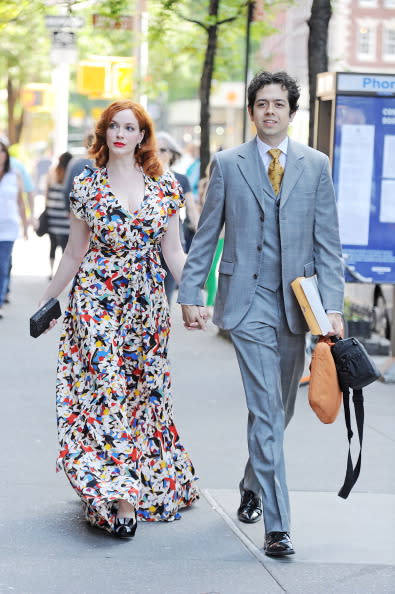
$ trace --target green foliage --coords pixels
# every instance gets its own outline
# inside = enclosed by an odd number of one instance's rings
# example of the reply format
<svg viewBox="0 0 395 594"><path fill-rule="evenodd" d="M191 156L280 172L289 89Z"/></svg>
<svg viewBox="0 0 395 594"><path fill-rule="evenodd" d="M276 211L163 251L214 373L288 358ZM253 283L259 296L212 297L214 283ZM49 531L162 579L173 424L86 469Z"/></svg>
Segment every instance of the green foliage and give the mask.
<svg viewBox="0 0 395 594"><path fill-rule="evenodd" d="M1 42L0 65L0 86L5 87L5 77L11 75L15 82L17 88L21 84L32 80L36 74L41 81L49 73L48 60L45 52L49 44L47 37L43 18L45 6L43 1L36 0L24 0L20 2L8 2L6 7L2 7L0 12Z"/></svg>
<svg viewBox="0 0 395 594"><path fill-rule="evenodd" d="M135 13L135 2L132 0L103 0L102 2L98 2L94 4L94 9L95 13L111 18L115 20L123 15L129 15ZM90 7L87 9L92 13L92 8Z"/></svg>
<svg viewBox="0 0 395 594"><path fill-rule="evenodd" d="M149 61L150 79L150 88L146 90L150 95L166 91L169 100L184 99L197 97L207 41L207 28L215 24L215 18L208 15L209 0L150 0L150 22L149 37L150 57ZM243 79L247 9L245 0L220 0L218 19L219 26L214 75L216 81L239 81ZM251 23L251 54L257 49L263 37L275 32L268 8L268 19L262 22ZM279 2L271 2L272 7Z"/></svg>

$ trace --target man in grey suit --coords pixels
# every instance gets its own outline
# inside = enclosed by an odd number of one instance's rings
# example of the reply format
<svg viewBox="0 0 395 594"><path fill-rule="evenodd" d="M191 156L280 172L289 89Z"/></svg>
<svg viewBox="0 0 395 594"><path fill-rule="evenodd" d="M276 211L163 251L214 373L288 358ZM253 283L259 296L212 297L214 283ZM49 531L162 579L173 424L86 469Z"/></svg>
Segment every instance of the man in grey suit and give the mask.
<svg viewBox="0 0 395 594"><path fill-rule="evenodd" d="M254 77L248 88L248 113L258 132L253 140L235 148L217 153L213 159L204 209L184 269L178 300L182 305L184 324L189 329L205 328L207 313L203 305L201 290L204 286L221 229L225 225L224 249L219 268L219 280L213 320L218 326L229 331L236 353L242 377L248 409L248 425L247 432L249 456L240 485L241 499L238 515L240 521L251 523L262 518L262 503L265 528L265 553L274 557L295 553L290 536L290 512L283 451L284 428L292 417L299 381L303 371L306 323L289 284L297 277L316 274L322 300L335 334L342 333L343 271L335 199L328 158L320 152L291 140L286 134L298 108L299 90L295 80L286 73L261 72Z"/></svg>

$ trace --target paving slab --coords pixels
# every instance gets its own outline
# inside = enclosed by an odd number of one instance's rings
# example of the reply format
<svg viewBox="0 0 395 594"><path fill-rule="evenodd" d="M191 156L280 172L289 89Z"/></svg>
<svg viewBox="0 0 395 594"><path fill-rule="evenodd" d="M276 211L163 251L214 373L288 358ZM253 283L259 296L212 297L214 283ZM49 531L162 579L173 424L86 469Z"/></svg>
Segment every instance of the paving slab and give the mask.
<svg viewBox="0 0 395 594"><path fill-rule="evenodd" d="M394 516L395 500L393 495L380 496L357 494L352 506L342 506L343 501L334 499L333 494L290 492L290 499L293 511L292 537L296 554L283 559L268 558L263 551L264 527L262 522L250 525L239 522L236 516L236 510L239 504L239 494L237 490L217 489L206 489L203 494L236 535L271 574L288 594L360 594L382 594L395 592L395 520Z"/></svg>
<svg viewBox="0 0 395 594"><path fill-rule="evenodd" d="M333 493L299 492L290 491L290 498L292 513L292 539L297 555L291 559L299 563L331 563L392 565L395 561L395 495L359 493L354 494L352 501L344 501ZM219 489L208 489L204 491L226 515L230 523L248 538L258 550L262 551L264 540L264 523L246 524L237 521L236 512L239 503L239 494L237 490ZM352 535L352 543L345 549L344 542L348 535ZM374 534L378 535L373 548L370 535L374 538ZM264 562L276 563L276 560L270 559Z"/></svg>

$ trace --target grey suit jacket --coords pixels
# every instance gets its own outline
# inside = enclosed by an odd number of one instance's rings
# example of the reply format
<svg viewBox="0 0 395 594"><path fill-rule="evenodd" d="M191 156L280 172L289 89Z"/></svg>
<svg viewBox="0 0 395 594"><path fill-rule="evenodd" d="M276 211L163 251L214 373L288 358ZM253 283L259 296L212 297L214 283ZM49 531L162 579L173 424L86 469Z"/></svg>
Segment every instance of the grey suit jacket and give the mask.
<svg viewBox="0 0 395 594"><path fill-rule="evenodd" d="M212 322L225 329L232 329L240 322L250 307L257 285L262 258L262 248L265 230L264 213L264 194L268 193L274 198L273 190L259 155L256 139L237 147L217 153L213 159L204 207L183 273L178 299L179 303L203 305L202 292L221 230L225 223L224 249L219 267L218 288ZM279 217L281 244L282 283L286 316L290 330L294 333L303 333L307 331L307 326L289 283L298 276L317 274L320 292L325 310L343 311L343 271L336 205L328 158L323 153L289 139L286 163L281 190Z"/></svg>

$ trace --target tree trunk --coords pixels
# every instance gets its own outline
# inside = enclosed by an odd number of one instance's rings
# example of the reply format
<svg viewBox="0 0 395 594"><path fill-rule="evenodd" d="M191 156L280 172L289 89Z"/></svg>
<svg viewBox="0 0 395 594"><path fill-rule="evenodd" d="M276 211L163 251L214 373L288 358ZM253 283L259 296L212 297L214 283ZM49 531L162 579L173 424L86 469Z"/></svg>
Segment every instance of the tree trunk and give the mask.
<svg viewBox="0 0 395 594"><path fill-rule="evenodd" d="M314 139L314 120L316 92L316 79L317 73L328 71L328 56L327 52L328 32L329 23L332 13L331 0L313 0L310 19L308 21L309 30L308 47L309 92L309 112L310 116L309 121L309 145L312 146Z"/></svg>
<svg viewBox="0 0 395 594"><path fill-rule="evenodd" d="M200 177L206 176L206 169L210 160L210 98L211 88L214 66L214 62L217 45L218 25L214 24L208 27L208 37L204 63L199 92L200 102L200 120L201 136L200 157L201 161L200 170ZM217 20L220 0L210 0L209 15L214 16Z"/></svg>
<svg viewBox="0 0 395 594"><path fill-rule="evenodd" d="M15 112L16 95L11 77L8 75L7 82L7 106L8 124L8 128L7 132L10 145L11 145L17 142L17 133L15 119L14 110Z"/></svg>

